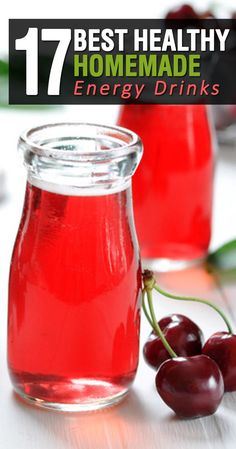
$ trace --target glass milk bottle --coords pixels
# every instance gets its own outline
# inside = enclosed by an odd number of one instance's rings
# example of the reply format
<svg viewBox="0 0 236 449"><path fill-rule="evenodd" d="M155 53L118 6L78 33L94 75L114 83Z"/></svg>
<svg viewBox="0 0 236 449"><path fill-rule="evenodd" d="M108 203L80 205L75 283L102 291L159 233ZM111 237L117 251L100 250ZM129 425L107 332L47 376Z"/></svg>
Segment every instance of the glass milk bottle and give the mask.
<svg viewBox="0 0 236 449"><path fill-rule="evenodd" d="M142 146L138 137L130 131L116 127L74 123L59 123L28 130L19 138L19 148L23 154L28 173L25 199L22 217L13 252L10 271L9 294L8 355L9 371L14 388L19 395L39 406L69 411L98 409L119 401L127 392L135 376L138 362L140 310L141 273L139 253L133 217L131 186L131 178L141 158Z"/></svg>

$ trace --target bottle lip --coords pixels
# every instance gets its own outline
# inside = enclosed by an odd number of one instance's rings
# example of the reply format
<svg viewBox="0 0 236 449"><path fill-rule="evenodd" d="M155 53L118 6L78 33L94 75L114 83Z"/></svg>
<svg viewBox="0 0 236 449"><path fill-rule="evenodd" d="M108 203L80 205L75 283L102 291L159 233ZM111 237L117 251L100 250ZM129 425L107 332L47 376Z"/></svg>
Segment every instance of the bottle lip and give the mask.
<svg viewBox="0 0 236 449"><path fill-rule="evenodd" d="M136 152L142 153L142 144L138 135L132 131L122 127L84 122L59 122L55 123L50 123L27 129L19 136L18 147L24 150L28 150L36 155L52 159L64 161L98 161L123 157ZM61 141L63 147L63 142L66 138L70 139L98 141L102 139L106 141L107 147L99 148L94 151L89 150L84 150L55 148L49 146L49 142L60 143Z"/></svg>

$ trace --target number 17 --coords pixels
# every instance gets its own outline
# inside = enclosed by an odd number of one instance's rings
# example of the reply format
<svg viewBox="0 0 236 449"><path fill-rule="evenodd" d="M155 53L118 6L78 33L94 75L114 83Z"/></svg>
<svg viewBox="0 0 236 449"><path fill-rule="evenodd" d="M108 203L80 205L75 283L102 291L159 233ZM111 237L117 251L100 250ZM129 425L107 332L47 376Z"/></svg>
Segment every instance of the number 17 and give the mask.
<svg viewBox="0 0 236 449"><path fill-rule="evenodd" d="M41 41L58 41L58 45L55 52L52 62L49 76L47 93L50 95L60 95L60 88L61 76L66 55L71 39L71 29L42 29L41 36ZM27 34L22 38L15 40L15 50L26 50L26 95L38 95L38 28L29 28Z"/></svg>

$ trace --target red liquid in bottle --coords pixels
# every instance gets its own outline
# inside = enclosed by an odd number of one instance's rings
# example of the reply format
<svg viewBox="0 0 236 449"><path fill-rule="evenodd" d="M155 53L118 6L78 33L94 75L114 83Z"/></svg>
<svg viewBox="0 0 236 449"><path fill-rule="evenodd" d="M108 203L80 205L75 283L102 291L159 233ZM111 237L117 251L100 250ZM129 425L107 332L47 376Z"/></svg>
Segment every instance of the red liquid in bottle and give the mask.
<svg viewBox="0 0 236 449"><path fill-rule="evenodd" d="M151 259L160 258L186 261L201 258L206 254L210 240L211 230L213 162L211 135L205 105L183 105L179 106L171 105L127 105L122 108L118 125L134 130L141 138L144 145L144 154L142 162L133 179L133 191L135 222L139 241L143 258Z"/></svg>
<svg viewBox="0 0 236 449"><path fill-rule="evenodd" d="M24 395L53 403L85 403L122 394L132 382L137 368L139 344L139 323L140 319L139 300L141 281L139 259L130 206L130 190L102 196L71 196L48 192L28 184L22 220L14 249L11 267L9 299L9 338L8 342L10 375L17 391Z"/></svg>

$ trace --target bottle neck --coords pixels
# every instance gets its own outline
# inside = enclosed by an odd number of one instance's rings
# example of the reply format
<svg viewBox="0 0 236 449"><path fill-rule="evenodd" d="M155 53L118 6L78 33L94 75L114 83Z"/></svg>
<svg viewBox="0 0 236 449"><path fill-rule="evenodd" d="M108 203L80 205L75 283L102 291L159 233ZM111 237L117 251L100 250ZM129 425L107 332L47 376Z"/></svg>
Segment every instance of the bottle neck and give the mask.
<svg viewBox="0 0 236 449"><path fill-rule="evenodd" d="M76 123L61 123L47 125L26 131L19 139L18 147L23 156L25 165L28 171L28 181L33 185L42 189L67 195L89 196L106 195L125 190L130 184L130 180L137 167L142 155L142 145L138 137L130 131L115 127Z"/></svg>
<svg viewBox="0 0 236 449"><path fill-rule="evenodd" d="M27 179L29 184L43 190L53 193L69 196L101 196L114 194L131 188L131 178L126 179L118 182L112 183L106 183L86 185L82 186L75 183L73 184L71 180L67 183L52 182L48 180L42 179L34 175L29 171Z"/></svg>

